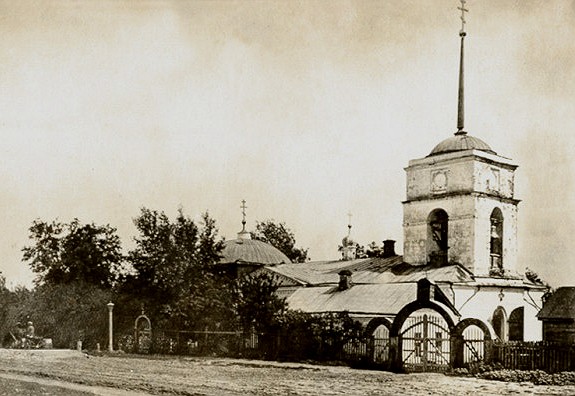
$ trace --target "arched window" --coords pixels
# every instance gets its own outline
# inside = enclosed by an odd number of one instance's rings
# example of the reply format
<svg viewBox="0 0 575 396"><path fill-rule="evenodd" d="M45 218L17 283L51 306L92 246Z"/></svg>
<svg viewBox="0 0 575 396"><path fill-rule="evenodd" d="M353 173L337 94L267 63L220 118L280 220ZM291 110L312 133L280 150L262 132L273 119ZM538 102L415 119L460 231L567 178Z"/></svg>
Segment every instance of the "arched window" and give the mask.
<svg viewBox="0 0 575 396"><path fill-rule="evenodd" d="M428 240L427 244L430 264L435 265L443 265L447 264L448 240L448 215L443 209L434 209L428 217Z"/></svg>
<svg viewBox="0 0 575 396"><path fill-rule="evenodd" d="M497 307L493 314L492 321L492 325L498 338L503 341L507 341L507 322L505 309L501 307Z"/></svg>
<svg viewBox="0 0 575 396"><path fill-rule="evenodd" d="M519 307L512 311L509 317L509 341L523 341L524 335L524 307Z"/></svg>
<svg viewBox="0 0 575 396"><path fill-rule="evenodd" d="M492 212L490 218L490 252L491 270L503 270L503 262L502 258L503 248L503 216L501 211L499 208L495 208Z"/></svg>

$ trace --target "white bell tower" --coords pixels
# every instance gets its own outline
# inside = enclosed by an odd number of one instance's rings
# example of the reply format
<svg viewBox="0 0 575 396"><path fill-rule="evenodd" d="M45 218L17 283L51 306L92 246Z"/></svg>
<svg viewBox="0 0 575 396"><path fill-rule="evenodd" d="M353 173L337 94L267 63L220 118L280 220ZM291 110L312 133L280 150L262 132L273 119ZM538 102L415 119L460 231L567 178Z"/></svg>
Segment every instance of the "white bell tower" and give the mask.
<svg viewBox="0 0 575 396"><path fill-rule="evenodd" d="M464 82L463 75L464 55L465 21L463 17L466 10L462 7L462 28L459 34L461 39L460 56L457 133L455 135L439 143L428 156L410 161L406 169L407 183L406 199L403 203L404 213L404 260L409 264L441 266L453 263L461 264L470 270L474 275L504 277L517 275L517 208L519 201L514 198L514 173L517 166L510 160L497 154L485 142L468 134L464 129Z"/></svg>

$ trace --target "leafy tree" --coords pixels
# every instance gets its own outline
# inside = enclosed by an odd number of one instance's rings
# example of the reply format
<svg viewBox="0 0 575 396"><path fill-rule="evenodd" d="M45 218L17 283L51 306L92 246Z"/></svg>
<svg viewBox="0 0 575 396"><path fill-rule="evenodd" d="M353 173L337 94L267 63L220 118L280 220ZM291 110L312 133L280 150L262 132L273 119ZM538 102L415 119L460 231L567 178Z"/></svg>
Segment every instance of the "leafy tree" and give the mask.
<svg viewBox="0 0 575 396"><path fill-rule="evenodd" d="M122 291L127 304L131 306L132 311L138 311L142 305L159 320L161 326L180 328L202 328L210 323L221 322L229 317L230 304L226 287L218 283L212 271L213 266L219 261L220 253L223 248L223 241L218 239L215 222L207 213L203 215L201 229L180 209L174 223L163 212L142 208L140 215L133 221L141 234L135 239L136 247L127 255L135 273L124 279Z"/></svg>
<svg viewBox="0 0 575 396"><path fill-rule="evenodd" d="M34 290L33 304L28 305L26 314L27 320L33 321L38 336L51 338L55 347L68 348L73 348L78 340L82 341L85 348L95 349L98 342L103 346L107 344L108 320L108 312L106 304L113 299L112 292L82 280L78 280L65 284L52 284L48 283L41 285Z"/></svg>
<svg viewBox="0 0 575 396"><path fill-rule="evenodd" d="M29 318L30 307L34 306L33 302L34 294L33 290L18 287L16 290L9 292L8 296L4 295L4 309L2 321L0 327L3 337L3 347L10 347L19 344L21 338L19 334L19 327L21 328Z"/></svg>
<svg viewBox="0 0 575 396"><path fill-rule="evenodd" d="M23 247L23 258L37 275L35 280L36 284L48 283L53 284L69 283L79 281L106 288L111 287L122 264L123 259L120 239L116 233L116 229L108 225L100 226L93 224L81 224L77 218L68 224L54 221L50 223L36 219L29 229L29 238L34 242L31 246Z"/></svg>
<svg viewBox="0 0 575 396"><path fill-rule="evenodd" d="M308 249L295 248L296 241L294 233L283 223L276 223L273 219L256 223L256 231L251 233L251 238L271 244L287 256L293 263L305 263L308 259Z"/></svg>
<svg viewBox="0 0 575 396"><path fill-rule="evenodd" d="M255 272L237 280L234 291L234 305L244 331L254 328L258 332L267 332L271 330L280 323L281 319L287 308L287 304L284 298L277 297L278 282L273 275L266 272Z"/></svg>
<svg viewBox="0 0 575 396"><path fill-rule="evenodd" d="M13 338L16 336L16 324L24 319L22 314L21 309L31 293L26 289L22 287L17 287L13 292L7 289L5 283L5 278L0 275L0 334L4 337L1 342L5 346L10 346L17 340ZM20 295L24 298L19 299Z"/></svg>

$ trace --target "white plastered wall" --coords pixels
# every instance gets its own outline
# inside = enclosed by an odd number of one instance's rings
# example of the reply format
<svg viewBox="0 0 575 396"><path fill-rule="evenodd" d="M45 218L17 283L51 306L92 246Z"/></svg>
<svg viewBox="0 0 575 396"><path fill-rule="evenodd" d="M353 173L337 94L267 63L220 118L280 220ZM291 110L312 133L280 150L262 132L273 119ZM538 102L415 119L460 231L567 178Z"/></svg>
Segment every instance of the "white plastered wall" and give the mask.
<svg viewBox="0 0 575 396"><path fill-rule="evenodd" d="M461 315L461 319L470 318L480 319L485 323L493 330L493 315L496 309L500 306L505 311L506 329L508 338L508 322L511 312L516 309L522 307L524 308L524 329L523 333L524 341L540 341L542 338L542 323L538 320L536 316L541 306L542 291L538 289L526 289L521 287L489 286L463 286L459 287L454 287L454 304Z"/></svg>

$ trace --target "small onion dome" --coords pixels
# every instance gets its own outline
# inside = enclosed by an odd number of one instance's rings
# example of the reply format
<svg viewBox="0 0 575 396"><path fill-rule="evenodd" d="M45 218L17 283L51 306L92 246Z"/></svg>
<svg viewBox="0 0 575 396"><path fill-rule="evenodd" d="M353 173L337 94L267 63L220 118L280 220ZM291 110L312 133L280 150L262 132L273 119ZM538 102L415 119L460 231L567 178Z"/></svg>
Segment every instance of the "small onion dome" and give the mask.
<svg viewBox="0 0 575 396"><path fill-rule="evenodd" d="M270 265L286 263L291 263L290 259L283 253L281 251L270 244L257 240L238 238L238 239L226 241L222 252L221 264L232 263L246 263Z"/></svg>
<svg viewBox="0 0 575 396"><path fill-rule="evenodd" d="M478 138L459 132L453 136L444 140L435 146L434 148L428 156L431 156L448 153L473 149L482 151L496 155L496 154L487 143Z"/></svg>
<svg viewBox="0 0 575 396"><path fill-rule="evenodd" d="M351 246L355 245L355 242L349 237L347 236L342 239L342 246L346 247L347 246Z"/></svg>

